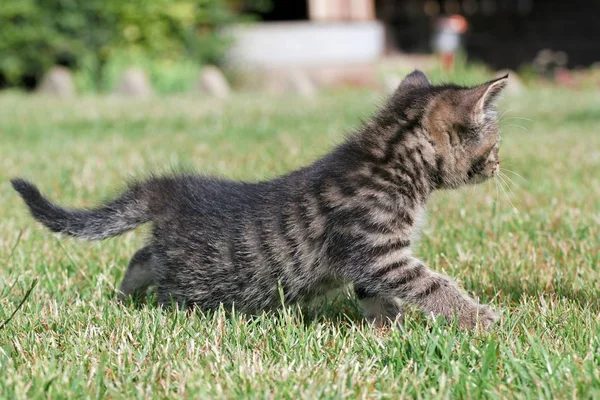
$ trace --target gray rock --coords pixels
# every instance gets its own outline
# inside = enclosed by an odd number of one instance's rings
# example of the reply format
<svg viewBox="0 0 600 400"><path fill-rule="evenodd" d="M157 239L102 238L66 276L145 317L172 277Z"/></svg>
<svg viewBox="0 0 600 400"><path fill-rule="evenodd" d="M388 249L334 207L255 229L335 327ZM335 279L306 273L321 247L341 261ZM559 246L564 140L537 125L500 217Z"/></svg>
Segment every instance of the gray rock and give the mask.
<svg viewBox="0 0 600 400"><path fill-rule="evenodd" d="M115 92L115 94L122 96L142 98L146 98L151 96L153 92L146 74L144 71L138 68L129 68L122 73L122 74Z"/></svg>
<svg viewBox="0 0 600 400"><path fill-rule="evenodd" d="M305 71L297 69L287 69L283 70L269 70L264 76L264 87L269 94L276 95L280 95L291 94L309 98L314 97L317 92L317 88L314 82L309 75Z"/></svg>
<svg viewBox="0 0 600 400"><path fill-rule="evenodd" d="M231 89L229 84L221 70L214 66L207 66L202 69L200 76L199 83L198 85L200 90L214 97L221 99L228 98L231 94Z"/></svg>
<svg viewBox="0 0 600 400"><path fill-rule="evenodd" d="M377 78L378 74L374 64L356 64L358 65L328 66L321 66L312 68L308 71L311 77L319 86L337 88L343 88L347 87L376 89L381 85Z"/></svg>
<svg viewBox="0 0 600 400"><path fill-rule="evenodd" d="M287 73L282 71L274 70L268 70L260 74L260 82L258 90L265 90L267 94L278 96L283 95L288 92L287 85Z"/></svg>
<svg viewBox="0 0 600 400"><path fill-rule="evenodd" d="M60 97L71 97L75 95L75 88L71 72L66 67L55 67L46 73L37 89L38 93Z"/></svg>
<svg viewBox="0 0 600 400"><path fill-rule="evenodd" d="M291 70L286 78L287 82L286 88L289 92L294 93L307 98L314 97L317 91L315 85L308 75L304 71L298 70Z"/></svg>

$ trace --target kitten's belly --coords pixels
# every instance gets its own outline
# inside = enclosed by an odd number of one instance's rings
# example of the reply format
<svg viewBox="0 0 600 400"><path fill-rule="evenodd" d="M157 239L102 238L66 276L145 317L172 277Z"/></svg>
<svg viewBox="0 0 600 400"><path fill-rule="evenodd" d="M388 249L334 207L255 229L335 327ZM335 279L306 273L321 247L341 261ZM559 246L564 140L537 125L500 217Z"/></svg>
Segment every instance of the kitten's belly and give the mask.
<svg viewBox="0 0 600 400"><path fill-rule="evenodd" d="M248 255L247 259L242 258L219 257L214 246L197 244L194 249L171 248L166 251L163 264L167 267L162 272L162 282L158 282L169 295L180 303L193 304L204 309L216 309L221 305L249 312L256 312L281 306L282 302L288 304L307 301L342 286L346 283L335 279L328 273L327 266L311 257L304 257L304 263L293 259L277 263L260 262L258 257Z"/></svg>

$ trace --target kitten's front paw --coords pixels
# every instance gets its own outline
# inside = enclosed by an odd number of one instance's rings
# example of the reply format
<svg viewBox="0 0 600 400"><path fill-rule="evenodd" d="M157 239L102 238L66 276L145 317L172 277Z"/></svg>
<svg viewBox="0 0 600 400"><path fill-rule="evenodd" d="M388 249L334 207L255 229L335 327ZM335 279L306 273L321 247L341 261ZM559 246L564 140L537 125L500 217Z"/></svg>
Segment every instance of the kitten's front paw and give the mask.
<svg viewBox="0 0 600 400"><path fill-rule="evenodd" d="M495 312L487 305L476 305L476 306L465 312L460 316L459 321L459 325L463 328L474 329L478 326L486 330L490 328L493 324L499 320L499 315Z"/></svg>

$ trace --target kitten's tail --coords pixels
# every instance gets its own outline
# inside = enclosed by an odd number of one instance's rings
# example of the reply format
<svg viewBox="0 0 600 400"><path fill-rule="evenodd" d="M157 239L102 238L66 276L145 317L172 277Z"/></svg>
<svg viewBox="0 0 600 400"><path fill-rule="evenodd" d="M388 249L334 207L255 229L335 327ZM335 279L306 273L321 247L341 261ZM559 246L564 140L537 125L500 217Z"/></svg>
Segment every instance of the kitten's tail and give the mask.
<svg viewBox="0 0 600 400"><path fill-rule="evenodd" d="M10 181L14 188L21 196L30 210L33 217L53 231L90 240L98 240L119 235L140 225L151 220L151 215L149 207L149 200L141 185L135 185L131 187L118 198L97 208L91 209L76 210L63 208L51 202L41 194L35 185L22 179L14 179Z"/></svg>

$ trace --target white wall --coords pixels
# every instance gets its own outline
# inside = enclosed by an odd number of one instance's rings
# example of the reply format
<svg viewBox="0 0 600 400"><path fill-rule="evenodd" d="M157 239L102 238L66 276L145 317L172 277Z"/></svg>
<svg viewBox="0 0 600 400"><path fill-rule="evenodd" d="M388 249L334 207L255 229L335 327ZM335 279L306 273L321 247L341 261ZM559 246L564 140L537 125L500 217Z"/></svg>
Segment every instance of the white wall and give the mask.
<svg viewBox="0 0 600 400"><path fill-rule="evenodd" d="M232 62L239 65L255 67L311 66L319 66L349 64L361 64L373 62L383 54L384 46L384 30L382 24L377 21L355 22L340 22L328 23L327 22L290 22L262 23L253 25L236 27L232 31L236 42L230 53L230 58Z"/></svg>

